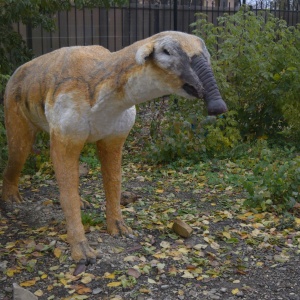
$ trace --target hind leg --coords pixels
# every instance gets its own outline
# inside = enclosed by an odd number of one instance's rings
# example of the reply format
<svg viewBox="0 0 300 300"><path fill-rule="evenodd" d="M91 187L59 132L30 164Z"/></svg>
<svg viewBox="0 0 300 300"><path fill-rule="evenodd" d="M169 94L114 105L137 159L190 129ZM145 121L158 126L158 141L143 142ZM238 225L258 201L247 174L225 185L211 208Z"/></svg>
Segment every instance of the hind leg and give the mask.
<svg viewBox="0 0 300 300"><path fill-rule="evenodd" d="M20 203L22 199L19 193L18 184L19 179L22 169L27 158L31 151L32 146L34 142L37 130L23 115L18 109L18 107L10 105L9 109L5 109L5 122L7 135L8 149L8 162L3 175L3 179L2 200L0 204L5 208L7 204L11 204L14 202Z"/></svg>

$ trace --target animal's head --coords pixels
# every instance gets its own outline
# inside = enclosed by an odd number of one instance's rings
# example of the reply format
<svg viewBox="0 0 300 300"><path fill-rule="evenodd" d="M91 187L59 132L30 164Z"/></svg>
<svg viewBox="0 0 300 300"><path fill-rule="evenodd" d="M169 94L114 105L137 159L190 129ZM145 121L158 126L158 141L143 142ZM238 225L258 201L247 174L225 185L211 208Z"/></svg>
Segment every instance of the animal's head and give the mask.
<svg viewBox="0 0 300 300"><path fill-rule="evenodd" d="M207 105L208 112L211 116L223 113L227 111L227 107L220 94L210 64L210 56L206 48L204 41L198 37L180 32L175 32L169 31L157 34L146 40L146 43L140 46L136 54L136 60L138 64L153 64L160 69L180 79L174 82L176 94L189 98L203 98Z"/></svg>

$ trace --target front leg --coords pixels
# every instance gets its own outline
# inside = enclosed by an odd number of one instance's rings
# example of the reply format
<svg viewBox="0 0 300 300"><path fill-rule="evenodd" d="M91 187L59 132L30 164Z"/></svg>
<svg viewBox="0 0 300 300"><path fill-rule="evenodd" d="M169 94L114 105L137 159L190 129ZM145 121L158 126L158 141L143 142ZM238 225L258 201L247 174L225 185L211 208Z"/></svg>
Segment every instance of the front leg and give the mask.
<svg viewBox="0 0 300 300"><path fill-rule="evenodd" d="M60 192L60 201L66 221L68 241L71 247L71 257L77 262L82 265L88 265L96 262L96 252L88 244L81 219L81 200L79 194L79 155L85 142L75 141L71 140L53 132L51 134L51 156Z"/></svg>
<svg viewBox="0 0 300 300"><path fill-rule="evenodd" d="M101 140L96 143L98 151L99 158L101 162L101 167L103 179L103 183L105 192L106 200L106 210L107 228L108 232L112 235L127 235L133 231L128 227L126 225L123 219L120 206L121 192L121 172L122 150L126 137L122 136L123 137L112 137Z"/></svg>

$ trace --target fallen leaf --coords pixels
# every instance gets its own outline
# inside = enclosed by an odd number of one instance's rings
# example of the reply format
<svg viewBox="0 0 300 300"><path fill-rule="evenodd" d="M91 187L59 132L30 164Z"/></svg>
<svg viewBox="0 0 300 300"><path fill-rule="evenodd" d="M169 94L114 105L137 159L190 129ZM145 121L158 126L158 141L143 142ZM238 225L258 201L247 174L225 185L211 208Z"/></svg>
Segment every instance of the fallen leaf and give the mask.
<svg viewBox="0 0 300 300"><path fill-rule="evenodd" d="M20 283L21 288L22 287L27 287L32 286L36 284L36 280L34 278L33 280L30 280Z"/></svg>
<svg viewBox="0 0 300 300"><path fill-rule="evenodd" d="M122 284L119 280L118 282L112 282L107 284L108 287L117 287L121 285Z"/></svg>
<svg viewBox="0 0 300 300"><path fill-rule="evenodd" d="M170 248L170 243L166 241L162 241L160 244L161 247L164 248Z"/></svg>
<svg viewBox="0 0 300 300"><path fill-rule="evenodd" d="M129 268L127 272L128 275L132 276L137 279L138 278L141 276L141 272L138 270L134 268Z"/></svg>
<svg viewBox="0 0 300 300"><path fill-rule="evenodd" d="M91 293L92 292L91 288L83 286L84 287L82 287L76 291L79 295L88 294L86 293Z"/></svg>
<svg viewBox="0 0 300 300"><path fill-rule="evenodd" d="M147 294L151 292L150 290L145 288L142 288L138 290L140 291L138 292L142 293L146 293Z"/></svg>
<svg viewBox="0 0 300 300"><path fill-rule="evenodd" d="M188 271L184 271L184 274L180 277L185 278L190 278L190 279L194 278L194 275Z"/></svg>
<svg viewBox="0 0 300 300"><path fill-rule="evenodd" d="M34 295L38 296L39 297L43 295L43 291L39 289L39 291L38 289L35 293L34 291Z"/></svg>
<svg viewBox="0 0 300 300"><path fill-rule="evenodd" d="M103 278L110 279L115 279L115 274L106 272L103 277Z"/></svg>
<svg viewBox="0 0 300 300"><path fill-rule="evenodd" d="M222 235L228 239L232 238L231 237L231 234L228 232L222 232Z"/></svg>
<svg viewBox="0 0 300 300"><path fill-rule="evenodd" d="M156 284L156 281L152 280L154 279L148 278L148 283L152 284Z"/></svg>
<svg viewBox="0 0 300 300"><path fill-rule="evenodd" d="M61 256L62 253L62 250L59 248L55 248L54 251L54 255L57 259L58 258Z"/></svg>

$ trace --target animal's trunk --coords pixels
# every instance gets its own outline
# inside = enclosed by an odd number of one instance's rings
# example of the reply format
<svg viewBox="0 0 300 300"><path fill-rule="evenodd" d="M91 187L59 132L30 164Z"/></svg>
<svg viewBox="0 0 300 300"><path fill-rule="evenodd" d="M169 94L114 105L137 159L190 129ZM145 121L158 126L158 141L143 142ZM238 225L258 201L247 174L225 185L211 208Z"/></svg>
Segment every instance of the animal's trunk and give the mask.
<svg viewBox="0 0 300 300"><path fill-rule="evenodd" d="M211 115L216 115L224 113L227 111L227 107L221 96L214 76L211 68L208 62L203 55L199 56L192 57L192 66L195 72L199 78L203 86L204 91L203 96L207 106L208 114Z"/></svg>

